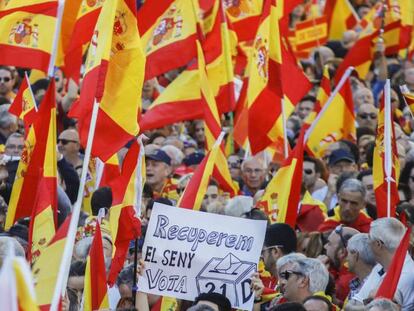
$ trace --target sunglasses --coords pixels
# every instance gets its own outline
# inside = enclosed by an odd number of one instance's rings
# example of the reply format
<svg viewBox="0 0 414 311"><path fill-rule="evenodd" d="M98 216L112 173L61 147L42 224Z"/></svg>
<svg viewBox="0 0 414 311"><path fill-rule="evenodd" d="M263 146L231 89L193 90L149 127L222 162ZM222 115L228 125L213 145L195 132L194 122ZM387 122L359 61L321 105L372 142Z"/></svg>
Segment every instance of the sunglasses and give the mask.
<svg viewBox="0 0 414 311"><path fill-rule="evenodd" d="M71 142L74 143L78 143L78 141L72 140L62 139L58 139L57 142L63 144L61 145L66 145Z"/></svg>
<svg viewBox="0 0 414 311"><path fill-rule="evenodd" d="M336 234L338 234L345 249L347 246L347 240L344 238L343 233L343 227L344 226L340 225L336 227L334 231L335 231Z"/></svg>
<svg viewBox="0 0 414 311"><path fill-rule="evenodd" d="M229 168L235 169L239 169L240 167L241 166L237 163L233 163L235 162L231 163L227 163L229 164Z"/></svg>
<svg viewBox="0 0 414 311"><path fill-rule="evenodd" d="M377 114L373 113L361 113L363 114L358 114L358 116L362 119L377 119Z"/></svg>
<svg viewBox="0 0 414 311"><path fill-rule="evenodd" d="M11 81L11 78L7 77L0 77L0 83L2 81L7 82Z"/></svg>
<svg viewBox="0 0 414 311"><path fill-rule="evenodd" d="M286 279L284 280L289 280L290 276L293 275L303 276L303 273L297 271L287 270L285 271L284 271L280 273L279 274L279 278Z"/></svg>
<svg viewBox="0 0 414 311"><path fill-rule="evenodd" d="M311 169L304 169L305 174L310 175L314 173L315 172Z"/></svg>

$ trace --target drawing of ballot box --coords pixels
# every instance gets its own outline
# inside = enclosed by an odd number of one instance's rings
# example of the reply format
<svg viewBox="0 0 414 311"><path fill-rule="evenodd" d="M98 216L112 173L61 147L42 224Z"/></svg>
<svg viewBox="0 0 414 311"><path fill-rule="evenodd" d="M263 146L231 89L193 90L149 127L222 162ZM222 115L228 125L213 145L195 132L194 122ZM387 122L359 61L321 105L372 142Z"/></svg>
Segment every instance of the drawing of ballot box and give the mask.
<svg viewBox="0 0 414 311"><path fill-rule="evenodd" d="M251 280L251 276L256 270L256 264L250 262L242 261L232 254L230 252L226 257L222 258L213 257L201 270L196 277L196 281L198 294L203 293L217 292L226 296L230 301L233 307L242 305L252 298L253 295L250 288Z"/></svg>

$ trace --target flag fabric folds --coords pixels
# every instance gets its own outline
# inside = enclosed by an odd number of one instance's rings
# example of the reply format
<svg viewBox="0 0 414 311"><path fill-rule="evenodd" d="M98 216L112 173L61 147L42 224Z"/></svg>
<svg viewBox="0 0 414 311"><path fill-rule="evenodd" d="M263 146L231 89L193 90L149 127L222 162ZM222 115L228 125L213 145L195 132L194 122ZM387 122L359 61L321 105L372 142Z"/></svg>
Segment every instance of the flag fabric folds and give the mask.
<svg viewBox="0 0 414 311"><path fill-rule="evenodd" d="M1 307L3 310L14 311L39 311L36 300L36 296L31 273L30 268L24 258L20 257L16 257L13 255L6 255L3 260L2 267L0 271L0 295Z"/></svg>
<svg viewBox="0 0 414 311"><path fill-rule="evenodd" d="M192 58L196 56L196 34L197 30L195 9L191 1L183 0L164 0L162 4L157 0L149 0L144 3L139 12L138 19L138 26L147 60L145 72L145 81L168 71L186 65Z"/></svg>
<svg viewBox="0 0 414 311"><path fill-rule="evenodd" d="M359 21L358 15L357 14L348 0L334 0L330 1L327 1L325 6L324 15L326 15L328 22L329 34L328 36L329 40L341 40L344 32L353 28Z"/></svg>
<svg viewBox="0 0 414 311"><path fill-rule="evenodd" d="M321 157L328 146L332 143L342 139L355 140L355 124L354 107L352 93L349 78L352 69L348 69L341 81L313 122L309 129L306 144L306 148L309 153L316 157Z"/></svg>
<svg viewBox="0 0 414 311"><path fill-rule="evenodd" d="M400 172L400 167L397 149L390 97L390 82L387 80L382 98L380 104L378 118L377 133L373 159L373 179L377 210L377 217L395 217L396 206L399 202L398 183Z"/></svg>
<svg viewBox="0 0 414 311"><path fill-rule="evenodd" d="M59 228L53 238L48 244L32 267L32 271L35 283L35 289L39 308L43 311L49 310L51 304L56 283L60 267L61 259L65 244L71 218L69 215Z"/></svg>
<svg viewBox="0 0 414 311"><path fill-rule="evenodd" d="M85 274L84 297L84 310L88 311L105 309L109 309L109 304L107 292L106 272L103 248L101 230L98 222L96 225L95 235L87 258Z"/></svg>
<svg viewBox="0 0 414 311"><path fill-rule="evenodd" d="M55 28L58 5L58 0L37 0L19 1L13 0L8 2L0 10L0 64L5 65L10 65L20 67L37 69L47 73L51 56Z"/></svg>
<svg viewBox="0 0 414 311"><path fill-rule="evenodd" d="M105 161L139 133L139 128L137 120L141 107L141 92L143 83L145 60L136 23L136 3L132 0L125 0L121 1L107 0L103 6L93 34L86 62L85 76L83 80L80 101L72 108L71 116L79 119L79 131L82 144L86 146L91 114L95 99L99 104L99 110L96 125L96 131L93 141L92 154ZM105 135L110 131L112 135Z"/></svg>
<svg viewBox="0 0 414 311"><path fill-rule="evenodd" d="M52 208L54 216L57 208L57 166L56 143L56 117L55 84L54 79L52 79L40 107L33 125L28 134L23 152L17 170L15 179L12 190L5 226L6 229L10 228L18 219L32 215L35 211L35 198L41 201L45 200L49 203L44 206L46 210L35 212L50 213ZM43 193L39 190L41 182L46 183L46 186L50 193ZM45 195L45 198L37 197ZM46 198L50 194L50 199ZM40 217L40 213L35 215Z"/></svg>
<svg viewBox="0 0 414 311"><path fill-rule="evenodd" d="M29 79L25 71L25 75L23 79L18 92L9 109L9 112L13 114L17 117L23 120L25 128L26 135L29 131L29 128L35 119L37 108L30 84Z"/></svg>
<svg viewBox="0 0 414 311"><path fill-rule="evenodd" d="M111 183L113 194L113 203L110 209L110 223L112 240L114 243L115 249L113 253L111 268L108 277L108 283L111 287L115 282L117 277L123 266L127 253L130 241L139 238L141 231L141 222L137 215L135 208L137 205L138 191L142 191L142 183L138 180L143 177L142 162L140 165L139 161L142 161L142 154L140 157L140 152L144 152L140 147L136 141L134 141L127 154L124 160L120 177Z"/></svg>
<svg viewBox="0 0 414 311"><path fill-rule="evenodd" d="M302 182L303 166L303 156L304 148L303 144L304 134L304 129L302 132L295 147L268 184L262 197L258 203L258 207L263 210L268 216L271 223L280 222L287 223L293 228L295 228L298 209L300 201L300 194ZM288 183L285 181L291 181Z"/></svg>

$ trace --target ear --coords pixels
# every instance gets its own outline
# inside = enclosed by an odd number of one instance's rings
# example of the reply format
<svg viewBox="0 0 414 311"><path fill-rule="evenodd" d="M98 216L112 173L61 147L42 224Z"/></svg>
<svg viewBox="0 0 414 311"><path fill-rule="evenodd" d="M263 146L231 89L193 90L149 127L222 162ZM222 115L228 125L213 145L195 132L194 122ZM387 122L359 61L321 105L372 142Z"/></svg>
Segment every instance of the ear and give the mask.
<svg viewBox="0 0 414 311"><path fill-rule="evenodd" d="M341 260L341 261L345 259L346 258L348 253L347 252L346 248L340 248L338 251L338 256Z"/></svg>
<svg viewBox="0 0 414 311"><path fill-rule="evenodd" d="M309 288L309 277L303 276L298 279L298 287L303 288Z"/></svg>

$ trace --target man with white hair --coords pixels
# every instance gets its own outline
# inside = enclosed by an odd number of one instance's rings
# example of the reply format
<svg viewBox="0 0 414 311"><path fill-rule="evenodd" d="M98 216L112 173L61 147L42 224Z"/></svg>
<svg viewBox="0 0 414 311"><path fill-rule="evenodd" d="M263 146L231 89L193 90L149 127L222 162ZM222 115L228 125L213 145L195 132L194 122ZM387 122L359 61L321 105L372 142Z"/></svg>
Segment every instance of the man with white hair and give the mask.
<svg viewBox="0 0 414 311"><path fill-rule="evenodd" d="M249 196L253 197L257 191L264 188L265 179L267 174L267 167L264 160L260 156L255 156L244 160L241 166L243 186L242 189L243 194Z"/></svg>
<svg viewBox="0 0 414 311"><path fill-rule="evenodd" d="M406 227L398 220L394 218L381 218L372 222L369 234L370 246L376 260L383 268L383 272L387 272L394 256L397 255L396 251L406 231ZM405 259L394 298L402 307L402 311L414 310L414 262L408 253L405 255Z"/></svg>
<svg viewBox="0 0 414 311"><path fill-rule="evenodd" d="M298 253L293 253L282 257L277 262L277 266L280 289L283 297L277 297L271 302L271 306L274 305L285 302L297 302L302 303L308 297L318 292L325 292L329 279L329 274L326 268L319 260L312 258L307 258L303 255Z"/></svg>
<svg viewBox="0 0 414 311"><path fill-rule="evenodd" d="M348 270L357 276L349 282L350 291L347 299L352 299L354 295L358 293L361 288L376 264L375 258L370 247L369 242L369 238L368 234L364 233L358 233L350 238L347 244L347 256L346 261L348 264Z"/></svg>

